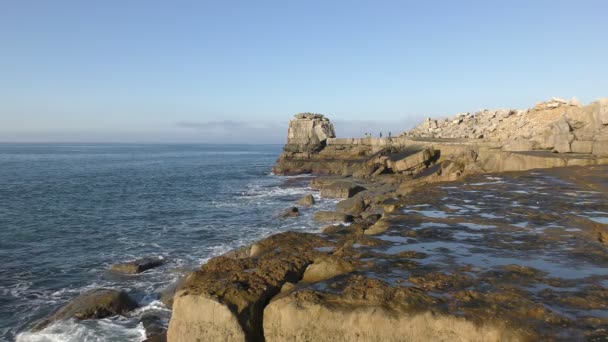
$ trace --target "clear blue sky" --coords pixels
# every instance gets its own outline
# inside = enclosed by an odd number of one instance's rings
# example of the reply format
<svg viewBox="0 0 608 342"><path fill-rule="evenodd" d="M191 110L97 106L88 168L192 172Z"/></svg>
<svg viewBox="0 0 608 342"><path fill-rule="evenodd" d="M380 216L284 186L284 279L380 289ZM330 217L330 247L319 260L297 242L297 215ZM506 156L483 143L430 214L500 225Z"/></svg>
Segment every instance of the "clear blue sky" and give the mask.
<svg viewBox="0 0 608 342"><path fill-rule="evenodd" d="M552 96L577 97L585 103L608 95L608 1L523 1L329 1L174 1L128 0L76 1L4 0L0 2L0 141L262 142L283 143L288 121L295 112L309 111L327 114L335 122L338 135L361 134L365 129L399 132L429 116L448 116L457 112L500 107L525 108Z"/></svg>

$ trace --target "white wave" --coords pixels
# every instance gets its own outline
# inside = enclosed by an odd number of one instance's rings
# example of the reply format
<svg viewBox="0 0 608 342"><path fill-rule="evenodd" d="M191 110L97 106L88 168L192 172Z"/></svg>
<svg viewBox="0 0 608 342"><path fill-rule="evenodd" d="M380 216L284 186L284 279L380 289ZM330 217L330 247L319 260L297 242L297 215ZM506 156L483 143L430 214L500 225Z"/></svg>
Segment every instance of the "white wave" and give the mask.
<svg viewBox="0 0 608 342"><path fill-rule="evenodd" d="M481 186L488 185L499 184L503 184L506 182L502 180L495 180L493 181L483 182L471 183L468 185L475 186Z"/></svg>
<svg viewBox="0 0 608 342"><path fill-rule="evenodd" d="M17 335L16 342L94 342L117 341L142 341L146 339L145 331L141 323L134 326L130 327L119 320L103 319L104 320L77 321L71 320L59 321L51 325L40 331L34 332L24 332Z"/></svg>
<svg viewBox="0 0 608 342"><path fill-rule="evenodd" d="M312 188L308 187L291 187L287 188L283 187L279 187L265 188L257 186L254 186L249 189L241 193L241 195L246 197L253 198L251 197L259 198L276 197L287 196L304 195L312 192Z"/></svg>

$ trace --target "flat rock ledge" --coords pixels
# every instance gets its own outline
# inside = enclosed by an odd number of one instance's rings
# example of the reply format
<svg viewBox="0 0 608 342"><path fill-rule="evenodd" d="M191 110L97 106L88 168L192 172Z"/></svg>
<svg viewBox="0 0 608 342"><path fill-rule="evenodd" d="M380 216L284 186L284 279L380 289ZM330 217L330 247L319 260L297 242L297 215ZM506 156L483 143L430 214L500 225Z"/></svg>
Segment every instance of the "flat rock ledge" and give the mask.
<svg viewBox="0 0 608 342"><path fill-rule="evenodd" d="M305 295L299 293L272 301L264 311L264 329L266 341L386 341L475 341L482 342L523 340L523 336L501 325L478 325L463 318L436 313L427 310L416 313L395 312L380 305L363 305L335 303L329 305L324 302L307 299Z"/></svg>

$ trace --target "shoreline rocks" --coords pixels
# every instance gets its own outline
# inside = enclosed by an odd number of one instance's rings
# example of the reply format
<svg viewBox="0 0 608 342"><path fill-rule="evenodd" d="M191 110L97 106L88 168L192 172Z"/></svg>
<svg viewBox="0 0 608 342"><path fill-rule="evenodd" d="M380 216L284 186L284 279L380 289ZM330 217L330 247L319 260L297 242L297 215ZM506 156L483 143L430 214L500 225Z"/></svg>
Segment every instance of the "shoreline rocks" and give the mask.
<svg viewBox="0 0 608 342"><path fill-rule="evenodd" d="M304 206L311 206L315 204L315 200L313 196L309 194L296 201L296 204Z"/></svg>
<svg viewBox="0 0 608 342"><path fill-rule="evenodd" d="M34 330L41 330L56 321L63 320L71 318L79 320L92 319L98 319L116 315L122 315L137 308L137 303L128 296L127 292L111 289L92 289L76 297L49 317L40 322L35 326Z"/></svg>
<svg viewBox="0 0 608 342"><path fill-rule="evenodd" d="M231 253L213 259L190 275L175 295L174 309L168 332L168 341L227 340L251 341L450 340L485 341L523 341L563 339L605 338L608 321L584 312L606 306L606 290L597 284L608 279L602 272L576 280L559 272L569 257L580 265L606 265L605 232L582 211L575 217L558 213L574 211L571 195L591 192L572 188L553 174L523 173L483 176L488 173L571 166L571 176L586 187L605 174L608 158L602 157L605 135L606 100L583 106L575 100L553 99L526 111L505 110L462 113L452 120L429 120L403 137L343 139L333 137L333 127L327 118L316 114L300 114L289 123L288 143L273 170L277 174L317 173L332 176L314 178L310 186L320 191L322 197L342 199L335 211L316 211L313 219L322 222L349 222L325 227L323 234L279 233ZM578 205L589 205L596 213L607 209L601 200L587 198ZM546 269L533 267L527 257L556 263ZM513 190L518 183L543 184L541 188ZM527 225L556 228L539 232Z"/></svg>
<svg viewBox="0 0 608 342"><path fill-rule="evenodd" d="M160 257L148 257L122 263L118 263L111 266L110 270L114 272L128 274L135 274L143 272L148 270L154 268L158 267L164 264L165 260Z"/></svg>
<svg viewBox="0 0 608 342"><path fill-rule="evenodd" d="M280 215L284 218L289 218L298 217L300 214L299 209L296 207L292 207L283 211L282 215Z"/></svg>

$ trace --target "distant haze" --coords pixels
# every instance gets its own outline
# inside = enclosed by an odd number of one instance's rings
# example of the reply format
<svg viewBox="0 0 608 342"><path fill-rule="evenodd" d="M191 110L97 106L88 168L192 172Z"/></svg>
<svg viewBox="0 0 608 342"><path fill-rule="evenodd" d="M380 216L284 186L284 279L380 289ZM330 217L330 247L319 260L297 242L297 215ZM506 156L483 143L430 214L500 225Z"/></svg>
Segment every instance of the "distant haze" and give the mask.
<svg viewBox="0 0 608 342"><path fill-rule="evenodd" d="M554 96L569 98L576 96L584 103L608 96L608 69L605 64L608 2L601 0L563 1L558 0L470 1L231 1L133 1L111 0L94 2L69 0L43 1L26 0L0 2L0 141L33 142L55 142L284 143L289 119L297 112L324 113L334 122L338 136L361 136L365 133L395 135L421 122L426 116L440 117L487 108L526 108Z"/></svg>

